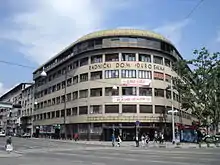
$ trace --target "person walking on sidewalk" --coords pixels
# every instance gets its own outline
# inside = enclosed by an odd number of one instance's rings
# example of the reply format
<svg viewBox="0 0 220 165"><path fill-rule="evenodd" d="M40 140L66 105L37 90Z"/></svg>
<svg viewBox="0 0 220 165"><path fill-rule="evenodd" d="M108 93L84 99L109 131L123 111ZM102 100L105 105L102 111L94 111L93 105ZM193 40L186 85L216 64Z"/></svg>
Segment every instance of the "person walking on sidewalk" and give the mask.
<svg viewBox="0 0 220 165"><path fill-rule="evenodd" d="M122 141L119 135L118 135L117 139L118 147L120 147Z"/></svg>
<svg viewBox="0 0 220 165"><path fill-rule="evenodd" d="M111 137L112 143L112 147L116 146L115 145L115 136L116 135L112 134L112 139Z"/></svg>

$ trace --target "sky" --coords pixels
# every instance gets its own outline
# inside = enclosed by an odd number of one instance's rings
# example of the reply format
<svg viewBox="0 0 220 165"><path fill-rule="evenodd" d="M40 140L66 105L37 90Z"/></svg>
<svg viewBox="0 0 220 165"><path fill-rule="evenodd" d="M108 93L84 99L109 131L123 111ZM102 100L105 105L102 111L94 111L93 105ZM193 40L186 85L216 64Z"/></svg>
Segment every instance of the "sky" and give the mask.
<svg viewBox="0 0 220 165"><path fill-rule="evenodd" d="M32 82L32 74L35 68L42 64L57 53L80 37L88 33L98 30L118 28L131 28L149 30L154 31L165 36L173 43L185 59L193 59L193 49L200 49L205 46L212 52L220 51L220 12L219 8L220 4L220 0L204 0L194 12L189 17L188 15L200 0L18 0L0 0L0 61L5 61L25 65L31 67L22 67L6 64L0 62L0 95L4 93L16 85L22 82Z"/></svg>

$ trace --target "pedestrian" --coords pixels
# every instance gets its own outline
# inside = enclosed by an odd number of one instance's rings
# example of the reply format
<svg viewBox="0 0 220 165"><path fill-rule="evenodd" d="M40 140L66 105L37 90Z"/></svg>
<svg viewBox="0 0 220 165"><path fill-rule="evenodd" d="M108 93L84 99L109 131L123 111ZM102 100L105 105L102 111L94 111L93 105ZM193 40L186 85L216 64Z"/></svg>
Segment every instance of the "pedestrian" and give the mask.
<svg viewBox="0 0 220 165"><path fill-rule="evenodd" d="M141 137L142 148L143 147L145 146L145 136L144 133Z"/></svg>
<svg viewBox="0 0 220 165"><path fill-rule="evenodd" d="M119 148L120 146L122 141L119 135L118 135L117 139L118 145Z"/></svg>
<svg viewBox="0 0 220 165"><path fill-rule="evenodd" d="M111 138L112 142L112 147L116 146L115 145L115 136L116 135L112 134L112 140Z"/></svg>
<svg viewBox="0 0 220 165"><path fill-rule="evenodd" d="M136 148L137 147L139 147L139 138L137 134L135 137Z"/></svg>

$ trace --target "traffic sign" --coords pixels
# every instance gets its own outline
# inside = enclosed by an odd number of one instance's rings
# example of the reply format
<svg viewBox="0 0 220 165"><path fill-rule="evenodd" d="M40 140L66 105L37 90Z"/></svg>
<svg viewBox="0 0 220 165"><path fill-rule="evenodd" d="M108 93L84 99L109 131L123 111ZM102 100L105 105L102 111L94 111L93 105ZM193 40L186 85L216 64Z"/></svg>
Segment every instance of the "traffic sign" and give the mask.
<svg viewBox="0 0 220 165"><path fill-rule="evenodd" d="M140 122L138 120L135 122L136 126L139 126Z"/></svg>

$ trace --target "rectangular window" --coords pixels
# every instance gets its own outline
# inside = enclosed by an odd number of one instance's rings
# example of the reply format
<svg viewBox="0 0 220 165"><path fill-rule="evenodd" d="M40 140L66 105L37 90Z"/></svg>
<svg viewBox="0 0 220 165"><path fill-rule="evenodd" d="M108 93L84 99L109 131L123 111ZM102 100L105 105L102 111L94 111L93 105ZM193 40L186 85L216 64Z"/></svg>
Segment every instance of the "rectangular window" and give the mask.
<svg viewBox="0 0 220 165"><path fill-rule="evenodd" d="M155 88L154 91L156 97L164 97L164 89L161 89Z"/></svg>
<svg viewBox="0 0 220 165"><path fill-rule="evenodd" d="M152 96L152 88L146 88L140 87L139 90L139 96Z"/></svg>
<svg viewBox="0 0 220 165"><path fill-rule="evenodd" d="M166 90L166 97L167 99L171 99L171 91L170 90Z"/></svg>
<svg viewBox="0 0 220 165"><path fill-rule="evenodd" d="M151 55L147 54L139 54L139 61L144 62L151 62Z"/></svg>
<svg viewBox="0 0 220 165"><path fill-rule="evenodd" d="M105 62L110 62L119 61L119 54L117 53L113 53L115 54L106 54L105 57Z"/></svg>
<svg viewBox="0 0 220 165"><path fill-rule="evenodd" d="M71 116L71 109L69 107L66 111L66 115L69 116Z"/></svg>
<svg viewBox="0 0 220 165"><path fill-rule="evenodd" d="M163 58L158 56L153 56L153 61L154 63L163 65Z"/></svg>
<svg viewBox="0 0 220 165"><path fill-rule="evenodd" d="M73 85L78 83L78 75L76 76L74 76L73 79Z"/></svg>
<svg viewBox="0 0 220 165"><path fill-rule="evenodd" d="M67 101L71 101L71 93L69 93L65 96L67 97Z"/></svg>
<svg viewBox="0 0 220 165"><path fill-rule="evenodd" d="M79 99L78 98L78 91L74 91L76 92L73 92L73 100Z"/></svg>
<svg viewBox="0 0 220 165"><path fill-rule="evenodd" d="M153 110L152 105L140 105L139 110L140 108L140 113L153 113Z"/></svg>
<svg viewBox="0 0 220 165"><path fill-rule="evenodd" d="M66 82L64 80L62 83L62 89L64 89L66 84Z"/></svg>
<svg viewBox="0 0 220 165"><path fill-rule="evenodd" d="M136 61L136 54L134 53L122 53L122 59L120 60L125 61Z"/></svg>
<svg viewBox="0 0 220 165"><path fill-rule="evenodd" d="M80 82L83 82L88 81L88 73L83 73L85 74L80 74Z"/></svg>
<svg viewBox="0 0 220 165"><path fill-rule="evenodd" d="M89 114L88 113L88 107L86 106L79 106L79 115Z"/></svg>
<svg viewBox="0 0 220 165"><path fill-rule="evenodd" d="M56 117L59 118L60 116L60 111L58 109L56 112Z"/></svg>
<svg viewBox="0 0 220 165"><path fill-rule="evenodd" d="M165 66L166 66L170 67L171 65L171 61L167 59L165 59Z"/></svg>
<svg viewBox="0 0 220 165"><path fill-rule="evenodd" d="M102 105L90 105L90 114L101 114L102 112Z"/></svg>
<svg viewBox="0 0 220 165"><path fill-rule="evenodd" d="M79 93L79 98L87 98L88 96L88 89L84 90L80 90Z"/></svg>
<svg viewBox="0 0 220 165"><path fill-rule="evenodd" d="M57 85L57 91L61 89L61 84L59 82Z"/></svg>
<svg viewBox="0 0 220 165"><path fill-rule="evenodd" d="M119 113L119 105L105 105L105 113Z"/></svg>
<svg viewBox="0 0 220 165"><path fill-rule="evenodd" d="M164 74L160 72L154 72L154 79L157 80L162 80L163 82L164 78Z"/></svg>
<svg viewBox="0 0 220 165"><path fill-rule="evenodd" d="M83 66L88 65L88 57L86 57L80 60L80 66Z"/></svg>
<svg viewBox="0 0 220 165"><path fill-rule="evenodd" d="M59 104L60 104L61 100L60 102L60 96L58 97L56 97L56 103Z"/></svg>
<svg viewBox="0 0 220 165"><path fill-rule="evenodd" d="M155 113L158 114L165 114L166 108L165 110L165 106L157 105L155 105Z"/></svg>
<svg viewBox="0 0 220 165"><path fill-rule="evenodd" d="M136 78L136 70L121 70L121 77L124 78Z"/></svg>
<svg viewBox="0 0 220 165"><path fill-rule="evenodd" d="M77 107L73 107L75 108L72 108L72 115L75 116L77 115Z"/></svg>
<svg viewBox="0 0 220 165"><path fill-rule="evenodd" d="M73 64L73 69L77 69L75 68L79 67L79 61L75 61Z"/></svg>
<svg viewBox="0 0 220 165"><path fill-rule="evenodd" d="M93 88L95 89L90 89L90 96L93 97L98 97L102 96L102 88Z"/></svg>
<svg viewBox="0 0 220 165"><path fill-rule="evenodd" d="M137 113L137 105L122 105L122 113Z"/></svg>
<svg viewBox="0 0 220 165"><path fill-rule="evenodd" d="M106 70L105 73L105 79L115 78L119 78L119 70Z"/></svg>
<svg viewBox="0 0 220 165"><path fill-rule="evenodd" d="M94 55L96 56L92 56L91 59L91 64L98 63L102 63L102 55Z"/></svg>
<svg viewBox="0 0 220 165"><path fill-rule="evenodd" d="M114 89L111 87L106 87L105 90L105 96L115 96L119 95L119 88L115 89Z"/></svg>
<svg viewBox="0 0 220 165"><path fill-rule="evenodd" d="M152 79L152 72L150 71L143 70L139 70L138 73L138 78L143 79Z"/></svg>
<svg viewBox="0 0 220 165"><path fill-rule="evenodd" d="M135 87L122 87L122 95L129 96L135 95L136 97L137 93L137 88Z"/></svg>
<svg viewBox="0 0 220 165"><path fill-rule="evenodd" d="M103 79L102 78L102 71L99 71L95 72L91 72L91 80Z"/></svg>
<svg viewBox="0 0 220 165"><path fill-rule="evenodd" d="M67 86L71 86L72 84L72 78L68 78L70 79L67 79Z"/></svg>
<svg viewBox="0 0 220 165"><path fill-rule="evenodd" d="M171 82L171 75L165 74L165 81L170 82Z"/></svg>

